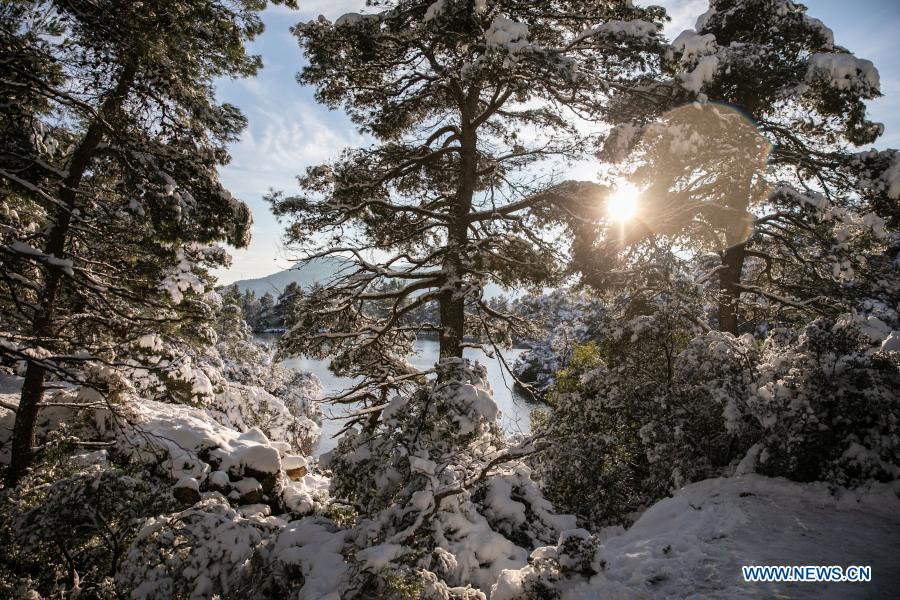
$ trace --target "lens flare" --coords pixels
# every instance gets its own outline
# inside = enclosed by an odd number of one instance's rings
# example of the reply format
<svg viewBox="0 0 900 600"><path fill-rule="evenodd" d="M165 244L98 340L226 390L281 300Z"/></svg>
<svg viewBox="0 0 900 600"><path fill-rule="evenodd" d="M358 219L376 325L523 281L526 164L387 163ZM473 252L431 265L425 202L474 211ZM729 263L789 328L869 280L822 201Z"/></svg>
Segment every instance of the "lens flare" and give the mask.
<svg viewBox="0 0 900 600"><path fill-rule="evenodd" d="M639 207L640 191L633 185L628 182L620 182L608 200L607 205L607 214L610 219L620 222L628 221L636 216Z"/></svg>

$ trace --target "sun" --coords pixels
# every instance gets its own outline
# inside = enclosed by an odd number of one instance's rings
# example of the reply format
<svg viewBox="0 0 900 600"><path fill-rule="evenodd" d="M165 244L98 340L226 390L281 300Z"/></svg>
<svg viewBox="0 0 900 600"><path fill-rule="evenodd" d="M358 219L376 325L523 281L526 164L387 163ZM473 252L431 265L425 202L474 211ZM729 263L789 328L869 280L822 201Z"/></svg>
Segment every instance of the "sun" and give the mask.
<svg viewBox="0 0 900 600"><path fill-rule="evenodd" d="M607 214L612 220L622 222L627 221L635 217L637 213L639 205L640 190L630 183L624 181L619 183L607 202Z"/></svg>

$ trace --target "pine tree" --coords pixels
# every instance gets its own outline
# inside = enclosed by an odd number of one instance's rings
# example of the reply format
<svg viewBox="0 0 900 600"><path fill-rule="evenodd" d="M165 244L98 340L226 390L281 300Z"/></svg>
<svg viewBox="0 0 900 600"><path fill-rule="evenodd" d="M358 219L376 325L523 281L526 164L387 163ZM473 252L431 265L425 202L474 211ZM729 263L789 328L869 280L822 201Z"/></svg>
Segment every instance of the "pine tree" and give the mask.
<svg viewBox="0 0 900 600"><path fill-rule="evenodd" d="M0 164L2 299L4 310L1 351L4 362L24 365L25 378L14 431L8 481L15 482L32 461L35 423L48 378L92 385L102 392L109 370L133 366L122 353L156 336L175 346L209 341L210 308L203 297L210 279L206 268L228 261L217 240L243 247L249 240L250 211L219 184L217 168L228 161L226 144L235 140L246 121L235 106L216 103L212 82L218 76L253 76L261 60L246 53L245 43L263 30L257 13L267 4L259 0L193 1L60 0L6 4L0 10L4 72L0 113L4 151Z"/></svg>
<svg viewBox="0 0 900 600"><path fill-rule="evenodd" d="M251 324L255 330L260 331L269 327L274 320L275 301L271 292L265 292L259 301L259 312L254 323Z"/></svg>
<svg viewBox="0 0 900 600"><path fill-rule="evenodd" d="M461 0L373 2L380 12L368 15L348 14L332 23L322 18L293 28L309 62L298 81L315 86L318 100L331 107L342 106L361 130L376 139L372 146L347 150L334 162L309 169L301 180L303 193L295 197L272 195L274 213L289 219L288 240L306 249L311 257L342 255L353 259L352 266L337 274L335 283L306 299L302 319L283 341L284 352L334 357L332 366L342 374L366 377L356 391L414 378L404 360L418 332L431 331L439 334L441 358L461 356L468 334L494 340L519 323L513 316L492 310L482 299L482 289L490 280L507 286L539 286L553 281L562 271L558 241L545 234L551 229L535 209L542 200L534 194L556 182L555 166L584 152L586 135L579 134L581 119L602 120L610 97L626 96L638 103L653 95L640 85L659 64L661 8L638 8L625 1L575 2L536 2ZM438 305L438 322L404 324L404 317L427 305Z"/></svg>
<svg viewBox="0 0 900 600"><path fill-rule="evenodd" d="M685 31L674 40L666 67L671 78L662 84L681 89L673 104L657 103L656 110L613 130L599 157L611 161L625 159L619 172L642 191L637 218L598 229L581 228L584 240L579 248L588 277L601 287L621 283L621 272L633 271L660 242L694 257L698 283L719 282L713 292L719 329L733 333L754 328L747 299L783 319L785 311L807 319L810 314L847 309L848 303L873 291L862 282L877 282L891 270L888 254L892 241L884 220L890 218L890 181L886 181L895 153L859 153L852 147L874 142L883 127L866 119L865 100L880 96L878 72L872 64L835 45L832 32L819 20L807 16L805 6L785 0L713 0L694 30Z"/></svg>
<svg viewBox="0 0 900 600"><path fill-rule="evenodd" d="M299 304L302 300L303 290L297 282L290 282L280 294L274 307L272 322L273 326L287 329L293 326L299 311Z"/></svg>

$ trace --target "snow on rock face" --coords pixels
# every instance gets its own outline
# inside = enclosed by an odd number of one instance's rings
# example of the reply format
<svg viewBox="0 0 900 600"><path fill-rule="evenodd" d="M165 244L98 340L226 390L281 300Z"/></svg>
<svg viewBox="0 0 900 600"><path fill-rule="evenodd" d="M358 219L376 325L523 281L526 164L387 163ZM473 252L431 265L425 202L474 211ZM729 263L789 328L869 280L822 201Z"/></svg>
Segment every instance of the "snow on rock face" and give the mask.
<svg viewBox="0 0 900 600"><path fill-rule="evenodd" d="M263 502L298 515L305 515L320 509L328 493L328 480L322 476L307 474L307 458L292 453L291 445L272 441L257 427L242 433L221 425L209 417L203 409L146 401L139 406L136 421L140 434L128 436L129 443L137 444L136 453L146 455L162 451L169 457L163 464L170 469L174 477L194 477L200 491L208 490L222 492L237 504L258 504ZM191 498L186 492L180 492L183 499Z"/></svg>
<svg viewBox="0 0 900 600"><path fill-rule="evenodd" d="M301 414L297 414L281 399L256 386L228 383L223 391L215 395L207 411L219 422L227 427L240 430L256 430L268 444L269 440L288 443L294 451L309 452L320 434L320 427L310 419Z"/></svg>
<svg viewBox="0 0 900 600"><path fill-rule="evenodd" d="M246 433L238 437L241 442L251 442L250 445L239 446L233 449L217 450L213 452L222 457L221 465L227 470L236 468L240 472L251 471L264 474L277 474L281 469L281 461L279 451L274 447L268 444L268 440L260 440L248 437Z"/></svg>
<svg viewBox="0 0 900 600"><path fill-rule="evenodd" d="M223 427L208 417L201 409L152 401L145 401L131 406L137 431L125 429L123 433L124 441L134 448L133 452L139 456L152 455L162 451L167 458L164 464L174 478L191 477L205 477L210 470L210 466L198 457L201 453L218 450L220 457L236 450L244 448L247 444L240 441L240 433Z"/></svg>
<svg viewBox="0 0 900 600"><path fill-rule="evenodd" d="M803 484L753 475L723 479L712 479L692 484L649 508L630 529L608 528L602 531L591 567L597 574L549 581L563 600L583 600L602 598L760 597L823 598L876 597L892 594L900 577L900 564L894 559L900 551L900 490L884 484L873 484L870 489L832 495L825 484ZM816 565L872 565L873 581L867 584L749 584L742 581L741 565ZM502 573L493 589L492 600L520 599L529 584L546 576L537 565ZM532 552L532 560L556 556L564 552L562 542L558 547L541 548Z"/></svg>
<svg viewBox="0 0 900 600"><path fill-rule="evenodd" d="M816 53L810 57L806 80L810 83L823 81L829 86L839 90L853 90L859 92L865 97L872 97L880 92L880 78L877 70L871 61L860 59L850 54L836 53Z"/></svg>
<svg viewBox="0 0 900 600"><path fill-rule="evenodd" d="M230 481L228 475L223 471L214 471L208 476L207 481L210 486L213 487L224 489L228 486Z"/></svg>
<svg viewBox="0 0 900 600"><path fill-rule="evenodd" d="M282 463L285 470L294 470L303 468L304 470L309 465L305 457L294 455L286 455L282 457Z"/></svg>
<svg viewBox="0 0 900 600"><path fill-rule="evenodd" d="M279 495L290 510L303 514L316 509L327 496L327 483L309 475L289 480L282 469L306 466L306 458L292 453L291 445L271 441L260 429L252 428L244 433L220 424L201 408L128 397L114 409L121 416L114 418L107 408L93 408L85 438L96 437L102 440L115 442L116 451L144 463L158 464L175 483L172 489L183 502L190 504L212 490L226 494L237 487L249 486L249 478L255 478L263 496L277 506ZM42 411L38 424L38 435L43 436L63 423L83 422L73 416L91 414L68 407L48 407ZM62 391L53 399L70 404L92 404L98 402L98 393L88 388ZM0 414L0 445L6 448L7 431L11 431L14 413ZM0 454L0 462L9 462L8 451ZM235 499L239 500L244 494L238 492Z"/></svg>

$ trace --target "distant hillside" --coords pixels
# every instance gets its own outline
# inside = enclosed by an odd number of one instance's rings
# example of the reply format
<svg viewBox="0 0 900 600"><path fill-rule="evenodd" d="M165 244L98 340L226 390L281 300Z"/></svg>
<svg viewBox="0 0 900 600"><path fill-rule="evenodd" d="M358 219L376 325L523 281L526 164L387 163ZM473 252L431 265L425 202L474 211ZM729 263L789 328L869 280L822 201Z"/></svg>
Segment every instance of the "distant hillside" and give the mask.
<svg viewBox="0 0 900 600"><path fill-rule="evenodd" d="M298 283L302 288L307 289L317 283L325 285L336 276L341 274L342 270L352 267L352 261L339 257L324 257L304 264L260 278L241 280L234 282L228 286L235 285L242 294L248 290L253 291L258 298L269 291L275 299L292 281ZM485 298L491 298L498 297L502 295L515 296L519 294L507 292L492 282L485 287Z"/></svg>
<svg viewBox="0 0 900 600"><path fill-rule="evenodd" d="M276 298L290 283L295 282L306 290L316 283L325 284L352 264L349 260L338 257L324 257L260 278L241 280L229 284L237 286L241 294L248 290L253 291L258 298L269 292Z"/></svg>

